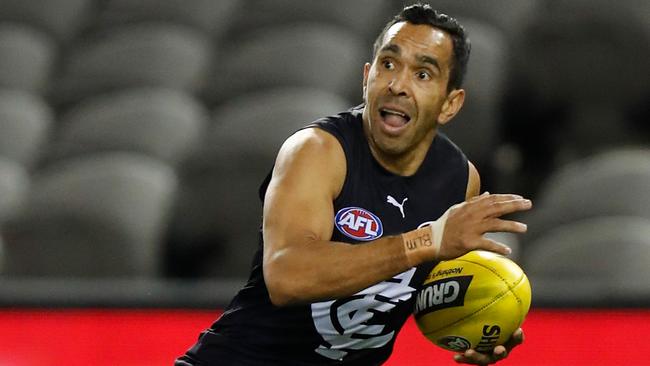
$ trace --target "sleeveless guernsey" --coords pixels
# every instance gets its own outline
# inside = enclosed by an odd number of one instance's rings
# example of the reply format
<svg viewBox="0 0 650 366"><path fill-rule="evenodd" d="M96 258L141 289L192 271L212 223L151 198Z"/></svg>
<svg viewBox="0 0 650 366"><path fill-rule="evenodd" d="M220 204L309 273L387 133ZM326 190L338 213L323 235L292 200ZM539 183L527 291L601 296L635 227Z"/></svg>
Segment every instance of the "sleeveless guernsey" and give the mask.
<svg viewBox="0 0 650 366"><path fill-rule="evenodd" d="M397 333L413 310L417 290L435 263L428 263L406 271L346 298L295 306L277 307L270 302L262 271L262 242L260 234L260 246L254 257L250 278L221 316L210 328L202 333L197 343L177 361L178 365L380 365L390 356ZM418 171L413 176L403 177L390 173L374 160L363 132L361 113L364 107L360 106L338 115L318 120L305 128L319 128L335 136L343 148L347 162L347 175L341 192L334 202L335 213L332 240L360 245L383 236L397 235L416 228L439 217L452 205L464 201L468 177L468 162L463 153L443 134L438 133ZM270 179L270 174L260 188L260 196L263 198Z"/></svg>

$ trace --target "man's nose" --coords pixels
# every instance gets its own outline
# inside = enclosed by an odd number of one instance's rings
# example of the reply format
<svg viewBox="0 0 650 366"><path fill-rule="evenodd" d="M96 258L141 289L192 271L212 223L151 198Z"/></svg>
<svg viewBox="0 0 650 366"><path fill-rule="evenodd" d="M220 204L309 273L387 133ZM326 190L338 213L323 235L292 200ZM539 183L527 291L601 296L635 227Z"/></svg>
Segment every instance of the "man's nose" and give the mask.
<svg viewBox="0 0 650 366"><path fill-rule="evenodd" d="M392 80L390 82L388 86L391 93L398 96L406 96L408 95L407 91L407 87L405 77L401 74L403 73L399 73L399 74L394 76Z"/></svg>

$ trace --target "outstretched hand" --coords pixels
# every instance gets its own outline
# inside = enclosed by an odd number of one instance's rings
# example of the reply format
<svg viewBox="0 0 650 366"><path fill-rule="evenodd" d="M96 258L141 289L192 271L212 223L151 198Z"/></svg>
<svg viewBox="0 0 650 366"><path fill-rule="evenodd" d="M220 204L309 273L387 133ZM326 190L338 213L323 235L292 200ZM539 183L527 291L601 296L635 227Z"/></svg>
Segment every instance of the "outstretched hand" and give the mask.
<svg viewBox="0 0 650 366"><path fill-rule="evenodd" d="M478 352L472 349L465 351L466 352L454 355L454 360L458 363L481 365L489 365L497 362L505 358L509 355L513 348L524 342L524 335L523 330L519 327L513 334L506 344L495 347L491 355Z"/></svg>
<svg viewBox="0 0 650 366"><path fill-rule="evenodd" d="M507 214L528 210L532 207L532 202L518 195L508 194L490 194L486 192L467 201L453 206L445 213L446 219L438 259L443 260L458 257L470 251L482 249L505 255L510 254L510 249L505 245L484 237L483 234L490 232L502 232L523 233L527 231L527 226L520 222L501 219L500 217Z"/></svg>

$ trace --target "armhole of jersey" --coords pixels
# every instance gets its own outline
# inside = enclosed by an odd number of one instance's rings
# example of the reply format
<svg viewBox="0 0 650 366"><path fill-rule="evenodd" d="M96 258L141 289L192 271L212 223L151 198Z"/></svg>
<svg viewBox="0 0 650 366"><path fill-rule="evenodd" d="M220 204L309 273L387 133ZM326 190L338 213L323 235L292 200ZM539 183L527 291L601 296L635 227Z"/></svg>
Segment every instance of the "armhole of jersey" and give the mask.
<svg viewBox="0 0 650 366"><path fill-rule="evenodd" d="M464 172L465 189L463 194L464 198L464 200L467 200L467 190L469 186L469 181L470 177L469 172L469 161L465 155L463 153L463 162L464 168L465 174Z"/></svg>
<svg viewBox="0 0 650 366"><path fill-rule="evenodd" d="M448 137L443 133L439 133L439 136L444 143L448 145L448 147L456 157L453 160L458 161L455 159L460 159L460 168L462 169L457 176L460 181L461 182L455 181L462 184L458 184L459 190L455 194L459 194L460 202L466 201L467 189L469 182L469 159L461 149ZM458 166L455 163L454 166ZM462 193L461 191L462 186Z"/></svg>
<svg viewBox="0 0 650 366"><path fill-rule="evenodd" d="M462 192L462 200L459 202L467 201L467 190L468 188L470 175L469 174L469 160L465 154L457 147L460 157L462 170L460 174L461 181L465 183L460 185L463 187Z"/></svg>
<svg viewBox="0 0 650 366"><path fill-rule="evenodd" d="M317 128L335 137L343 150L346 161L346 169L345 178L339 195L335 198L334 202L335 206L341 198L346 196L348 188L348 181L349 179L351 159L350 158L351 154L350 147L346 140L340 132L335 128L328 128L318 123L312 123L304 128Z"/></svg>

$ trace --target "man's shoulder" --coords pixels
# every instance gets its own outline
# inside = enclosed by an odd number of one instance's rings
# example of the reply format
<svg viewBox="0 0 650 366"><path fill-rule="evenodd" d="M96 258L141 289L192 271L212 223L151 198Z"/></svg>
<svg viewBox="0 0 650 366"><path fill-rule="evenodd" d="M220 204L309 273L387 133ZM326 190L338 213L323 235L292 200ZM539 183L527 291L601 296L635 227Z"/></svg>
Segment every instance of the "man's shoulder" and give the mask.
<svg viewBox="0 0 650 366"><path fill-rule="evenodd" d="M362 115L364 106L363 105L359 105L340 112L327 116L322 117L311 123L313 124L330 123L337 123L355 121L361 120Z"/></svg>
<svg viewBox="0 0 650 366"><path fill-rule="evenodd" d="M285 143L285 145L289 145L298 150L314 153L322 153L325 151L335 148L339 145L335 136L320 128L306 128L297 132L288 139Z"/></svg>
<svg viewBox="0 0 650 366"><path fill-rule="evenodd" d="M334 136L342 145L346 145L348 141L351 141L359 137L359 135L362 130L362 119L363 105L359 105L337 114L321 118L313 122L306 127L322 130Z"/></svg>

